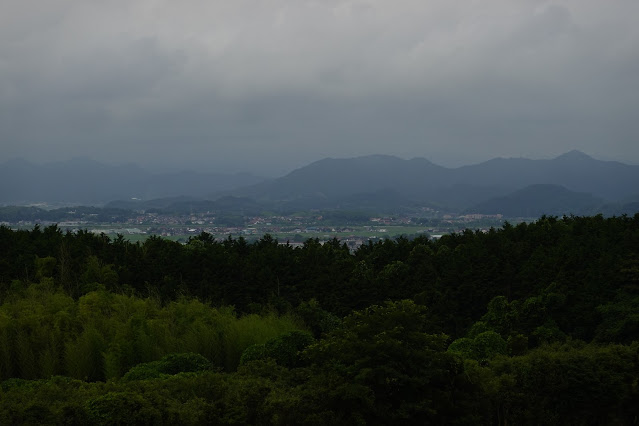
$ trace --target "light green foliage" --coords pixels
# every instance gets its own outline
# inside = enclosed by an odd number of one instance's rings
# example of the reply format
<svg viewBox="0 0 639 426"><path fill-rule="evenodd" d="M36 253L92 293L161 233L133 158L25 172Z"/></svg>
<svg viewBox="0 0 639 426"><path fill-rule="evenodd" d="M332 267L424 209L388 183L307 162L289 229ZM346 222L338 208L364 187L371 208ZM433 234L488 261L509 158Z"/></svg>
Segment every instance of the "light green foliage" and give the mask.
<svg viewBox="0 0 639 426"><path fill-rule="evenodd" d="M64 343L63 334L75 334L75 328L65 321L65 314L73 310L74 300L60 293L53 292L46 278L40 283L29 286L19 295L12 295L0 308L0 378L14 377L33 378L42 377L43 372L48 375L59 374L64 371L63 361Z"/></svg>
<svg viewBox="0 0 639 426"><path fill-rule="evenodd" d="M85 269L82 275L82 281L86 290L100 286L98 285L103 285L109 288L112 287L118 283L118 275L114 270L112 265L103 265L96 256L89 256L87 259Z"/></svg>
<svg viewBox="0 0 639 426"><path fill-rule="evenodd" d="M155 361L170 353L191 352L202 355L216 366L232 372L236 369L243 351L253 344L263 344L279 335L301 329L297 319L292 316L278 316L274 314L237 316L231 308L217 309L193 299L183 299L161 306L155 298L144 299L100 290L87 293L76 301L43 282L30 286L7 300L0 308L0 379L18 377L31 379L49 377L53 374L61 374L88 381L102 380L120 377L135 365Z"/></svg>
<svg viewBox="0 0 639 426"><path fill-rule="evenodd" d="M240 366L250 361L259 360L270 358L274 359L278 365L290 368L295 367L300 363L299 353L315 341L313 337L309 332L296 330L291 332L286 333L269 340L264 344L249 346L242 354L240 361Z"/></svg>
<svg viewBox="0 0 639 426"><path fill-rule="evenodd" d="M123 377L124 380L141 380L161 377L167 375L172 375L184 372L195 372L208 370L212 368L210 361L199 354L191 353L181 353L179 354L170 354L163 357L157 361L139 364L130 369Z"/></svg>
<svg viewBox="0 0 639 426"><path fill-rule="evenodd" d="M487 331L494 331L486 322L482 321L476 321L471 327L467 334L467 337L472 339L478 335Z"/></svg>
<svg viewBox="0 0 639 426"><path fill-rule="evenodd" d="M95 328L87 327L83 331L79 338L74 341L69 342L66 349L66 354L67 374L71 377L87 381L91 381L104 380L104 358L103 354L106 349L106 343L103 337Z"/></svg>
<svg viewBox="0 0 639 426"><path fill-rule="evenodd" d="M388 283L392 285L396 281L405 278L409 271L408 266L404 262L400 261L395 261L384 266L383 270L381 271L380 278Z"/></svg>
<svg viewBox="0 0 639 426"><path fill-rule="evenodd" d="M448 347L448 351L459 355L465 359L475 359L477 358L476 354L474 350L474 343L473 339L469 338L459 338L452 342Z"/></svg>
<svg viewBox="0 0 639 426"><path fill-rule="evenodd" d="M539 343L545 344L559 342L564 342L566 339L566 335L561 331L553 319L548 319L542 326L536 327L532 333Z"/></svg>
<svg viewBox="0 0 639 426"><path fill-rule="evenodd" d="M473 348L478 359L490 359L497 355L503 355L507 354L507 343L499 334L492 331L486 331L476 336L473 340Z"/></svg>
<svg viewBox="0 0 639 426"><path fill-rule="evenodd" d="M240 359L240 366L241 366L251 361L259 360L263 360L269 358L268 353L266 349L266 344L255 344L246 348L243 352Z"/></svg>
<svg viewBox="0 0 639 426"><path fill-rule="evenodd" d="M49 256L42 258L36 257L35 261L36 275L36 279L40 280L44 278L49 278L53 277L56 264L56 260L53 256Z"/></svg>
<svg viewBox="0 0 639 426"><path fill-rule="evenodd" d="M254 344L264 343L285 333L300 329L298 322L293 316L286 316L279 317L274 314L270 314L264 317L253 314L241 317L229 325L223 332L223 346L225 354L225 361L224 366L227 371L232 371L236 369L239 364L241 355L246 348Z"/></svg>
<svg viewBox="0 0 639 426"><path fill-rule="evenodd" d="M456 340L448 347L448 351L457 354L466 359L473 359L479 361L490 359L497 355L507 355L507 342L497 333L493 331L486 331L476 335L474 338L461 338Z"/></svg>

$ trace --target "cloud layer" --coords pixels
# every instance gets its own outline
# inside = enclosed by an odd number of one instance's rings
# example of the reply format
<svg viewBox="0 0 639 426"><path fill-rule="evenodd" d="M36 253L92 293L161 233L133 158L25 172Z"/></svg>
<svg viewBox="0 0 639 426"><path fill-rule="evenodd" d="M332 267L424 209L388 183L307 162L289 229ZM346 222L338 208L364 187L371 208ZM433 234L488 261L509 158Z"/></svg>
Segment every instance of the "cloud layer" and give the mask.
<svg viewBox="0 0 639 426"><path fill-rule="evenodd" d="M84 156L113 161L202 166L206 164L219 169L256 169L263 172L289 169L324 156L340 157L376 153L426 157L443 164L461 164L499 156L550 157L575 148L596 156L639 163L639 50L638 1L565 0L425 1L276 0L262 1L149 0L123 1L56 0L45 2L1 0L0 29L0 141L5 157L21 156L39 161Z"/></svg>

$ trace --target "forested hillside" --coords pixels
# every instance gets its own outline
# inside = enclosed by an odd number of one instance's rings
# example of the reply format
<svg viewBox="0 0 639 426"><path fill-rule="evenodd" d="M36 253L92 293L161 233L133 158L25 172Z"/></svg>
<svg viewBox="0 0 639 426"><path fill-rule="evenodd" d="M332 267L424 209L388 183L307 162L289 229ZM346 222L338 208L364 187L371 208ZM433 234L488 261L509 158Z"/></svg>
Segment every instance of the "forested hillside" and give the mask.
<svg viewBox="0 0 639 426"><path fill-rule="evenodd" d="M639 214L632 217L543 217L534 223L504 226L485 233L468 230L436 240L399 238L366 244L353 253L336 239L323 245L312 239L296 249L267 236L253 243L230 238L220 243L204 232L183 245L153 236L140 244L86 232L64 233L55 226L18 231L0 228L0 423L67 422L109 424L143 423L286 424L634 424L639 415L639 314Z"/></svg>

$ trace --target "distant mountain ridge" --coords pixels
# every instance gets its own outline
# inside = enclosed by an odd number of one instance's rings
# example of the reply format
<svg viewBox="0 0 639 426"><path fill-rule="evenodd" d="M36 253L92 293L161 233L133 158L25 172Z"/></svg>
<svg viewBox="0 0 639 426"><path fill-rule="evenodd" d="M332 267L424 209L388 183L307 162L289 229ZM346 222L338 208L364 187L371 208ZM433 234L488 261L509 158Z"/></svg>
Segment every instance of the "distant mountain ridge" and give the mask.
<svg viewBox="0 0 639 426"><path fill-rule="evenodd" d="M250 192L254 194L266 193L271 198L277 197L281 198L313 195L334 198L346 196L356 193L362 193L397 187L397 182L401 182L402 192L421 191L434 185L428 180L445 174L448 169L434 164L424 158L417 158L409 160L403 160L397 157L384 155L373 155L346 159L325 158L293 171L278 179L256 185Z"/></svg>
<svg viewBox="0 0 639 426"><path fill-rule="evenodd" d="M76 158L68 161L37 165L21 159L7 161L0 165L0 203L45 202L73 202L93 204L101 204L112 200L138 198L149 199L180 196L205 197L217 192L225 191L263 181L263 178L247 174L230 175L218 173L203 173L188 171L169 173L151 173L133 164L118 166L110 166L93 160Z"/></svg>
<svg viewBox="0 0 639 426"><path fill-rule="evenodd" d="M546 184L560 186L569 191L590 194L607 202L615 201L635 195L639 186L639 166L628 165L616 162L597 160L579 151L572 151L550 160L532 160L520 158L497 158L478 164L456 168L448 168L436 165L423 158L404 160L396 157L378 155L345 159L323 159L296 170L283 177L239 190L238 194L267 202L293 203L302 201L307 208L312 206L323 207L342 204L347 198L356 198L382 191L395 194L395 198L407 204L426 204L459 211L496 197L504 196L532 185Z"/></svg>
<svg viewBox="0 0 639 426"><path fill-rule="evenodd" d="M579 151L574 150L549 160L532 160L520 158L497 158L475 165L461 167L455 170L455 182L468 183L473 182L478 185L485 186L499 185L505 182L512 189L520 189L529 185L542 184L561 185L572 191L591 193L596 196L609 200L617 200L637 193L637 188L639 184L639 166L623 164L618 162L597 160Z"/></svg>
<svg viewBox="0 0 639 426"><path fill-rule="evenodd" d="M501 214L507 217L539 217L543 215L555 215L560 216L565 214L590 215L598 213L597 209L601 207L604 203L603 199L595 197L590 194L571 191L560 185L544 184L535 184L527 187L505 196L490 199L468 209L465 213L496 214Z"/></svg>
<svg viewBox="0 0 639 426"><path fill-rule="evenodd" d="M230 213L239 214L249 214L258 215L262 207L252 199L232 196L223 196L213 201L191 197L177 197L157 199L145 201L141 200L117 200L110 202L105 205L106 208L131 210L136 211L140 210L145 211L161 211L165 213L186 214L193 212L206 212L218 214L226 214Z"/></svg>
<svg viewBox="0 0 639 426"><path fill-rule="evenodd" d="M256 213L262 209L287 211L309 209L361 209L390 212L431 207L441 211L456 212L475 210L497 212L496 206L506 211L522 205L525 211L563 214L589 212L633 213L639 199L639 166L595 159L579 151L572 151L552 159L496 158L482 163L454 168L442 167L423 158L404 159L387 155L374 155L342 159L326 158L297 169L279 178L267 180L248 174L228 175L213 173L184 172L159 174L150 173L135 165L109 166L90 160L75 160L38 166L20 159L0 164L0 203L52 201L99 203L120 200L108 206L137 210L160 209L170 211L212 210Z"/></svg>

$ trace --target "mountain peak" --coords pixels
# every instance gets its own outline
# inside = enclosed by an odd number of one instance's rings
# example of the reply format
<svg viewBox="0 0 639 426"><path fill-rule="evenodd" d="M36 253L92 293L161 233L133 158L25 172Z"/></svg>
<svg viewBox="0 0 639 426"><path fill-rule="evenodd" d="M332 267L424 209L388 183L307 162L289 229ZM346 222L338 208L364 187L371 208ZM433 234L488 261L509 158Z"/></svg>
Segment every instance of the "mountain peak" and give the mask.
<svg viewBox="0 0 639 426"><path fill-rule="evenodd" d="M592 160L593 158L579 150L572 150L559 156L554 159L558 160Z"/></svg>

